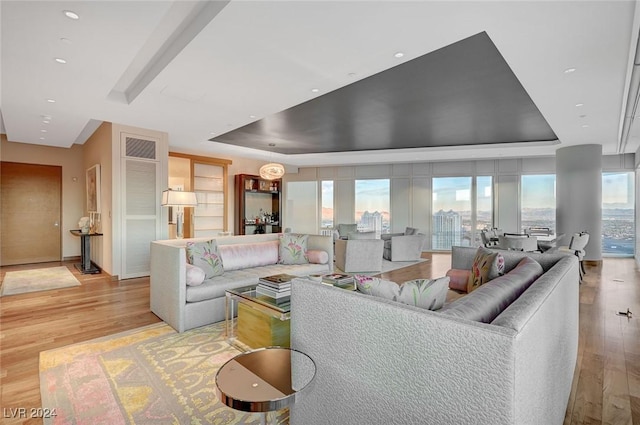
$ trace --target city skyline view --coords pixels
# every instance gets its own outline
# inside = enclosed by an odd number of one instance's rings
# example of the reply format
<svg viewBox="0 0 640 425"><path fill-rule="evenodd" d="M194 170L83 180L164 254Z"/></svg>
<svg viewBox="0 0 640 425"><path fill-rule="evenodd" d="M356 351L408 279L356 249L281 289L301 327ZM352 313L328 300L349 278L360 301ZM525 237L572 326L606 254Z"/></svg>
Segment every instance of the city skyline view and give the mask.
<svg viewBox="0 0 640 425"><path fill-rule="evenodd" d="M445 241L456 241L463 245L480 244L479 231L484 228L493 227L493 176L477 176L475 177L433 177L432 182L432 246L436 249L444 249ZM604 254L625 255L633 255L635 251L635 225L634 172L629 172L602 173L602 248ZM520 232L531 227L547 227L555 231L556 179L555 174L540 174L538 175L522 175L520 189L520 219L521 229L508 229L504 231ZM379 213L382 219L383 233L391 227L390 202L390 179L372 179L370 180L356 180L356 204L355 221L360 222L361 216L367 212L371 214ZM333 181L322 181L322 225L328 227L333 226ZM444 213L451 211L460 215L460 221L451 218L445 227L450 228L451 223L461 228L458 230L451 230L456 236L436 235L435 223L437 214L442 211ZM472 219L471 200L475 178L475 229L472 229ZM561 242L568 243L568 239Z"/></svg>

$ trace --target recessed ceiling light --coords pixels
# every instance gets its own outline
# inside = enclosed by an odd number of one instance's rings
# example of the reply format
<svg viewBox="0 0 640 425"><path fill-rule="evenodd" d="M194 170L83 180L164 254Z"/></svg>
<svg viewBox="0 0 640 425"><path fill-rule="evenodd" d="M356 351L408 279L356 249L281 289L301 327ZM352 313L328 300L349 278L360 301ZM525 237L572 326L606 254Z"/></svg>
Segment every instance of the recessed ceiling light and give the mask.
<svg viewBox="0 0 640 425"><path fill-rule="evenodd" d="M40 132L45 133L48 131L45 129L41 129Z"/></svg>
<svg viewBox="0 0 640 425"><path fill-rule="evenodd" d="M590 126L587 124L585 124L580 127L584 128L588 128Z"/></svg>
<svg viewBox="0 0 640 425"><path fill-rule="evenodd" d="M311 92L315 93L319 92L319 89L317 88L313 88L312 87Z"/></svg>
<svg viewBox="0 0 640 425"><path fill-rule="evenodd" d="M78 14L74 12L69 10L65 10L64 12L63 10L64 15L69 18L74 20L78 20L79 19L79 15Z"/></svg>
<svg viewBox="0 0 640 425"><path fill-rule="evenodd" d="M45 137L40 137L39 140L45 140Z"/></svg>
<svg viewBox="0 0 640 425"><path fill-rule="evenodd" d="M579 107L581 107L585 105L582 103L578 103L574 106Z"/></svg>
<svg viewBox="0 0 640 425"><path fill-rule="evenodd" d="M563 72L567 74L572 73L576 71L576 68L568 68L564 70L565 71Z"/></svg>
<svg viewBox="0 0 640 425"><path fill-rule="evenodd" d="M356 73L355 72L352 72L348 73L349 78L350 77L352 77L356 76Z"/></svg>
<svg viewBox="0 0 640 425"><path fill-rule="evenodd" d="M257 117L254 115L249 115L249 118L253 119Z"/></svg>
<svg viewBox="0 0 640 425"><path fill-rule="evenodd" d="M47 99L47 102L51 103L55 103L57 101L53 99Z"/></svg>
<svg viewBox="0 0 640 425"><path fill-rule="evenodd" d="M402 58L404 55L404 53L402 52L396 52L394 55L395 58Z"/></svg>
<svg viewBox="0 0 640 425"><path fill-rule="evenodd" d="M55 58L54 60L58 63L62 64L66 64L68 62L65 59L61 58Z"/></svg>
<svg viewBox="0 0 640 425"><path fill-rule="evenodd" d="M63 37L62 36L59 40L63 43L68 44L72 44L71 40L67 38Z"/></svg>
<svg viewBox="0 0 640 425"><path fill-rule="evenodd" d="M48 120L43 120L42 122L45 124L49 124L51 122Z"/></svg>

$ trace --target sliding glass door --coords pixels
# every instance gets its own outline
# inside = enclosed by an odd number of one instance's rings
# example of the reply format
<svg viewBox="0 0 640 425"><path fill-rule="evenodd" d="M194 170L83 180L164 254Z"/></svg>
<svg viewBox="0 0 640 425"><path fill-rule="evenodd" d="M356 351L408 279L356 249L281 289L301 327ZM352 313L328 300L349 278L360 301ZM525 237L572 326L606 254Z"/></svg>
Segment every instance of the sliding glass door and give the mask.
<svg viewBox="0 0 640 425"><path fill-rule="evenodd" d="M635 252L635 203L634 172L605 172L602 177L602 253L607 256L633 256Z"/></svg>
<svg viewBox="0 0 640 425"><path fill-rule="evenodd" d="M439 177L432 180L432 250L448 250L453 246L481 246L480 231L486 228L491 228L493 224L493 180L492 176Z"/></svg>

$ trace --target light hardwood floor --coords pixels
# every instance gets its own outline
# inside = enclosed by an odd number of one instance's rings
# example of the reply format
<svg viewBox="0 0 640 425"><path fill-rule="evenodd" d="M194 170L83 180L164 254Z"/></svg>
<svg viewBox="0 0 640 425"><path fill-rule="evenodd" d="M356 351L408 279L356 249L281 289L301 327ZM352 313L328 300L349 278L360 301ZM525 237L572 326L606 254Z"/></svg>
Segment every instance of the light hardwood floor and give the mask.
<svg viewBox="0 0 640 425"><path fill-rule="evenodd" d="M39 352L158 322L158 318L149 311L149 279L143 278L113 282L107 275L80 275L70 263L55 263L24 266L0 267L0 280L7 271L65 264L83 284L79 287L4 297L0 298L0 413L2 423L42 424L41 419L9 420L9 409L40 407L38 368ZM640 425L640 281L640 274L633 259L608 259L602 267L590 267L580 290L580 328L579 351L574 381L564 424L587 424ZM424 254L430 261L386 273L382 277L399 282L421 277L441 277L450 267L450 254ZM616 314L628 308L637 315L630 319Z"/></svg>

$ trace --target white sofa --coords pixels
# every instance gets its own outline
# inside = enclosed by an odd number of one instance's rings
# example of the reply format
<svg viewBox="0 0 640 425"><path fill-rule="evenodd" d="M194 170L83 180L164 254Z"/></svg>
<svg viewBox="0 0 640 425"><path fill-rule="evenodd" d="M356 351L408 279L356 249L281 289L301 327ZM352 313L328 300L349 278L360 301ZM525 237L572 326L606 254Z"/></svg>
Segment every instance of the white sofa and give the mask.
<svg viewBox="0 0 640 425"><path fill-rule="evenodd" d="M150 303L151 311L179 332L212 323L225 320L225 290L257 283L260 277L283 273L299 276L304 276L316 273L329 273L333 271L333 241L331 236L309 235L307 249L327 252L328 261L324 264L311 263L294 265L277 264L277 255L279 234L259 234L255 235L215 237L223 262L223 266L227 264L224 274L204 281L200 286L186 286L186 242L202 242L213 238L176 239L153 241L151 245Z"/></svg>
<svg viewBox="0 0 640 425"><path fill-rule="evenodd" d="M561 425L563 421L571 388L577 355L578 335L578 263L575 257L551 254L531 254L501 251L505 259L505 270L510 271L526 254L539 262L545 272L490 323L482 323L355 292L349 292L298 278L292 288L291 347L310 355L318 368L312 387L291 408L291 423L309 425L339 424L343 425L386 424ZM470 269L475 253L475 248L453 247L452 268ZM472 297L477 290L465 296Z"/></svg>

